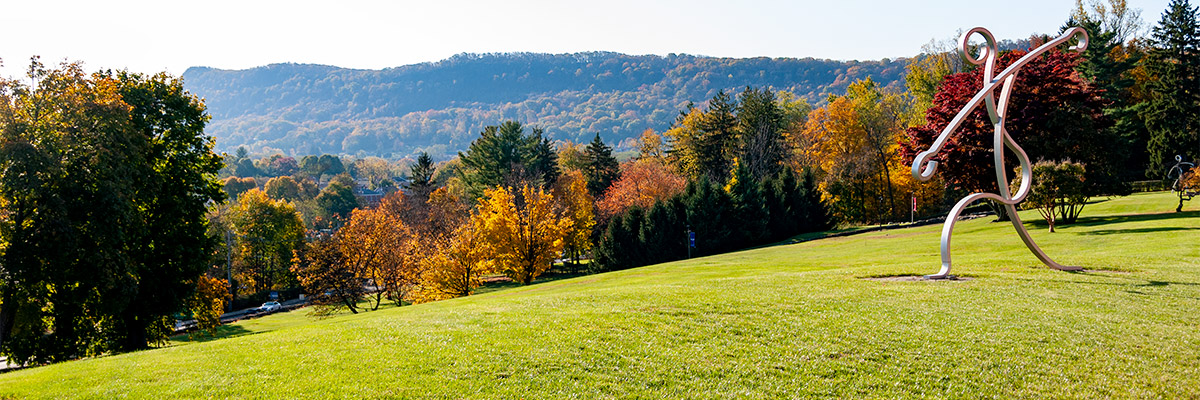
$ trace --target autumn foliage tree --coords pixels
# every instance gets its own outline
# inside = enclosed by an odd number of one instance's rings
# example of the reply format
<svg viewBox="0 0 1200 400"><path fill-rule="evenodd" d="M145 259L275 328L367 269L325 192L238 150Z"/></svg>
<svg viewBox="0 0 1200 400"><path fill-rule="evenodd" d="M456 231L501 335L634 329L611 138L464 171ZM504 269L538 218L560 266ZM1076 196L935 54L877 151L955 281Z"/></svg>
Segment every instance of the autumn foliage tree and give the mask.
<svg viewBox="0 0 1200 400"><path fill-rule="evenodd" d="M215 330L221 324L220 317L224 312L226 304L232 300L227 280L202 275L197 279L195 291L186 303L199 329L208 331L210 335L215 334Z"/></svg>
<svg viewBox="0 0 1200 400"><path fill-rule="evenodd" d="M899 94L882 90L869 79L852 83L845 96L834 96L828 105L810 113L797 145L803 164L816 169L820 178L820 185L838 219L849 222L875 222L892 221L901 218L904 210L900 205L906 205L914 183L910 175L905 173L898 151L898 140L903 137L908 115L908 101ZM932 199L922 199L924 204Z"/></svg>
<svg viewBox="0 0 1200 400"><path fill-rule="evenodd" d="M237 197L248 190L253 189L257 187L257 183L255 179L251 177L241 178L234 176L232 176L222 180L223 188L229 199L236 201Z"/></svg>
<svg viewBox="0 0 1200 400"><path fill-rule="evenodd" d="M308 295L309 303L315 306L313 314L319 316L329 315L343 307L354 313L359 313L359 302L366 294L364 283L342 252L338 237L321 237L311 243L305 253L302 261L293 265L292 270L297 277L300 285Z"/></svg>
<svg viewBox="0 0 1200 400"><path fill-rule="evenodd" d="M578 262L581 256L591 248L591 239L593 228L596 224L594 200L589 193L586 180L580 171L571 170L565 172L560 176L553 189L554 198L558 201L564 217L570 220L571 224L570 229L565 238L564 251L573 261Z"/></svg>
<svg viewBox="0 0 1200 400"><path fill-rule="evenodd" d="M489 256L489 246L475 230L473 225L461 225L447 240L435 242L435 246L424 260L426 273L423 279L421 296L420 300L431 300L467 296L482 284L482 275L495 271L495 263Z"/></svg>
<svg viewBox="0 0 1200 400"><path fill-rule="evenodd" d="M1123 153L1119 150L1122 139L1108 129L1111 123L1101 112L1103 103L1099 93L1092 84L1080 79L1074 68L1079 59L1076 54L1054 50L1027 63L1016 78L1005 125L1009 133L1031 158L1063 159L1070 158L1087 164L1090 194L1122 192L1122 185L1116 181L1114 167L1121 164ZM979 106L969 115L933 159L939 162L939 174L950 187L969 192L993 192L998 191L994 167L993 144L994 128L984 106ZM916 154L927 149L956 114L982 87L982 69L947 76L934 99L934 106L926 111L926 125L909 128L899 150L908 165ZM1002 69L1025 55L1025 51L1009 51L999 55L997 70ZM1016 166L1016 157L1006 157L1010 170Z"/></svg>
<svg viewBox="0 0 1200 400"><path fill-rule="evenodd" d="M562 251L566 237L572 226L572 220L561 216L551 195L535 185L524 184L513 190L500 187L485 190L471 219L471 224L487 246L489 258L494 259L498 270L520 284L529 284L538 276L550 268L554 259Z"/></svg>
<svg viewBox="0 0 1200 400"><path fill-rule="evenodd" d="M389 209L380 207L373 209L355 209L345 225L336 232L338 246L349 268L365 283L369 283L374 287L371 309L377 309L385 298L398 302L408 299L408 295L420 280L421 270L416 258L412 232L398 214L389 211Z"/></svg>
<svg viewBox="0 0 1200 400"><path fill-rule="evenodd" d="M303 248L305 231L303 223L295 207L287 201L271 199L257 188L244 193L230 209L230 218L237 241L235 271L240 282L252 292L281 289L294 284L294 276L290 269L297 251Z"/></svg>
<svg viewBox="0 0 1200 400"><path fill-rule="evenodd" d="M664 164L652 159L644 159L624 163L622 175L597 201L597 215L599 220L604 221L632 207L647 209L656 202L670 197L683 191L687 183L684 177L674 173Z"/></svg>

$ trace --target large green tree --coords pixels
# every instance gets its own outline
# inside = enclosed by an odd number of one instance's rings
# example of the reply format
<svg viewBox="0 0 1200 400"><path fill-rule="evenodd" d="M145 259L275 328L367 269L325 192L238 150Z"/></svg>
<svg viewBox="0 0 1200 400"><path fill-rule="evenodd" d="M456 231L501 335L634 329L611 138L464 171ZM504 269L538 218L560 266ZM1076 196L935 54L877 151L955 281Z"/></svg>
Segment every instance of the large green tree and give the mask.
<svg viewBox="0 0 1200 400"><path fill-rule="evenodd" d="M1200 26L1197 22L1197 9L1186 0L1172 0L1157 26L1153 27L1152 40L1153 47L1149 52L1146 67L1153 79L1149 85L1149 99L1140 110L1150 134L1147 149L1150 164L1147 174L1151 176L1161 176L1172 163L1175 155L1183 155L1190 158L1200 156L1200 78Z"/></svg>
<svg viewBox="0 0 1200 400"><path fill-rule="evenodd" d="M1126 149L1125 164L1120 166L1117 172L1123 180L1130 181L1146 176L1148 160L1147 147L1150 135L1141 112L1141 100L1136 93L1144 91L1136 78L1138 64L1145 59L1144 46L1135 41L1133 36L1142 24L1139 10L1129 8L1124 0L1092 1L1085 4L1083 0L1076 0L1076 9L1061 31L1077 26L1085 29L1089 34L1088 45L1076 68L1082 77L1096 86L1105 102L1103 111L1113 122L1114 139L1120 139L1119 147Z"/></svg>
<svg viewBox="0 0 1200 400"><path fill-rule="evenodd" d="M474 198L480 197L485 189L498 186L517 187L526 181L545 187L556 181L559 173L556 154L548 138L544 137L541 128L535 128L527 135L523 126L515 121L507 121L497 126L488 126L481 132L480 137L473 141L465 153L458 153L462 166L458 172L470 195Z"/></svg>
<svg viewBox="0 0 1200 400"><path fill-rule="evenodd" d="M206 203L224 199L215 175L222 165L203 129L207 118L202 101L184 91L180 81L164 74L149 76L121 72L86 75L77 64L65 64L58 69L48 69L34 59L29 70L32 85L0 80L0 209L0 328L0 353L19 363L55 361L111 351L138 349L165 338L171 327L171 314L183 309L214 248L206 234Z"/></svg>
<svg viewBox="0 0 1200 400"><path fill-rule="evenodd" d="M117 79L122 100L131 107L130 116L134 139L145 144L143 170L126 176L116 175L114 179L130 179L137 185L135 226L140 225L143 234L132 252L131 263L136 280L128 290L133 294L126 299L121 318L125 334L121 348L127 350L145 347L151 342L163 340L170 331L162 330L175 322L169 316L183 307L195 285L194 281L208 266L207 258L217 244L207 241L206 228L207 199L223 199L221 184L214 177L222 166L220 157L213 152L214 139L204 134L204 126L209 117L201 100L185 91L181 80L162 73L152 76L122 72L107 77Z"/></svg>

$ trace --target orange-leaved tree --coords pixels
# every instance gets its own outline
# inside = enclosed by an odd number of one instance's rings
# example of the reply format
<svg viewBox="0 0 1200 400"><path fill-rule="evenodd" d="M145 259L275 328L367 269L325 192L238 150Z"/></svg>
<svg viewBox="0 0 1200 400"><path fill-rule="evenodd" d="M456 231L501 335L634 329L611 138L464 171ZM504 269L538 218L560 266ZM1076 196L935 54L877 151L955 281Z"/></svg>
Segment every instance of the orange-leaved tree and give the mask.
<svg viewBox="0 0 1200 400"><path fill-rule="evenodd" d="M669 168L662 163L651 159L644 159L625 163L621 177L600 197L597 203L598 219L606 221L613 216L617 215L634 206L647 209L656 202L670 197L682 192L688 183L684 177L671 172Z"/></svg>
<svg viewBox="0 0 1200 400"><path fill-rule="evenodd" d="M309 302L314 306L310 314L318 316L329 316L344 306L353 313L358 313L360 301L365 294L363 282L347 262L338 242L341 238L336 237L321 237L312 242L304 254L303 261L295 264L292 269L301 285L309 295Z"/></svg>
<svg viewBox="0 0 1200 400"><path fill-rule="evenodd" d="M528 285L539 275L549 269L556 256L562 251L566 236L572 225L571 219L561 216L553 197L542 189L527 183L511 190L501 187L485 190L471 219L472 226L482 238L490 257L496 261L498 270L514 280Z"/></svg>
<svg viewBox="0 0 1200 400"><path fill-rule="evenodd" d="M357 209L352 212L350 219L337 233L339 247L351 269L363 280L373 285L372 309L377 309L385 297L398 303L406 298L419 281L421 271L413 250L413 236L407 226L398 215L383 208L374 209Z"/></svg>
<svg viewBox="0 0 1200 400"><path fill-rule="evenodd" d="M198 329L207 330L210 335L215 334L215 330L220 324L220 317L224 311L225 305L231 298L228 281L222 279L201 275L196 281L196 290L187 302L188 308L192 313Z"/></svg>

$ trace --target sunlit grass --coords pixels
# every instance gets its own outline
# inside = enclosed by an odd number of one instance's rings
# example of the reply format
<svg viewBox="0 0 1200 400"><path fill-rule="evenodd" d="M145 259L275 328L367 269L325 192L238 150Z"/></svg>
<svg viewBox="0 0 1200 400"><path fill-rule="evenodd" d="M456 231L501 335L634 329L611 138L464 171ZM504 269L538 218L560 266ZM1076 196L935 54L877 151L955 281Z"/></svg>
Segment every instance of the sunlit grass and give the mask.
<svg viewBox="0 0 1200 400"><path fill-rule="evenodd" d="M966 398L1195 398L1200 392L1200 201L1187 204L1186 213L1173 213L1175 197L1153 192L1088 205L1079 224L1061 226L1052 235L1037 221L1028 225L1045 251L1064 264L1081 265L1097 272L1071 273L1048 270L1029 254L1007 223L994 223L988 218L960 222L954 239L955 273L974 279L948 282L878 282L860 277L937 272L939 224L784 245L495 291L464 298L315 320L299 311L243 322L246 333L219 340L180 343L164 348L0 374L0 397L37 398L86 397L348 398L377 397L484 398L684 398L905 397Z"/></svg>

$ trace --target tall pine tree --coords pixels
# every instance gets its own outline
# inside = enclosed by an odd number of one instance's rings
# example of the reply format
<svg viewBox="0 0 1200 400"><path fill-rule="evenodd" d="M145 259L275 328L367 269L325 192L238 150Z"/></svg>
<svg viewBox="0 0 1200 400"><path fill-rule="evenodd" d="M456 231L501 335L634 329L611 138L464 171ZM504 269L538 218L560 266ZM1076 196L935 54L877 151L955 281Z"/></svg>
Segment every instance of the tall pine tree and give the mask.
<svg viewBox="0 0 1200 400"><path fill-rule="evenodd" d="M614 181L620 177L620 170L616 159L612 154L612 147L605 144L597 133L594 139L585 149L583 171L589 192L594 197L599 197Z"/></svg>
<svg viewBox="0 0 1200 400"><path fill-rule="evenodd" d="M709 102L707 110L703 114L699 126L701 135L696 151L701 173L714 182L723 182L727 179L733 159L738 148L739 138L738 120L735 114L736 105L733 99L723 91L719 91Z"/></svg>
<svg viewBox="0 0 1200 400"><path fill-rule="evenodd" d="M557 156L549 140L543 136L543 131L539 128L534 128L530 134L526 135L523 125L515 121L507 121L497 126L486 126L479 138L473 141L465 153L460 152L459 156L463 166L458 172L473 198L481 197L484 189L500 186L517 187L526 182L531 182L544 187L556 181L558 176Z"/></svg>
<svg viewBox="0 0 1200 400"><path fill-rule="evenodd" d="M431 156L426 152L421 152L416 161L410 168L411 172L407 186L419 199L423 200L427 199L434 186L433 178L434 166Z"/></svg>
<svg viewBox="0 0 1200 400"><path fill-rule="evenodd" d="M790 153L783 134L785 119L783 111L776 102L776 95L769 88L757 89L747 87L740 96L737 116L741 133L741 145L739 160L757 181L773 176L781 171Z"/></svg>
<svg viewBox="0 0 1200 400"><path fill-rule="evenodd" d="M1159 23L1153 30L1152 39L1153 48L1148 55L1147 68L1152 76L1157 77L1149 85L1150 99L1142 105L1141 112L1150 133L1148 148L1150 168L1146 173L1152 177L1160 177L1170 166L1175 154L1193 158L1200 154L1200 77L1200 27L1197 23L1197 9L1186 0L1172 0Z"/></svg>

